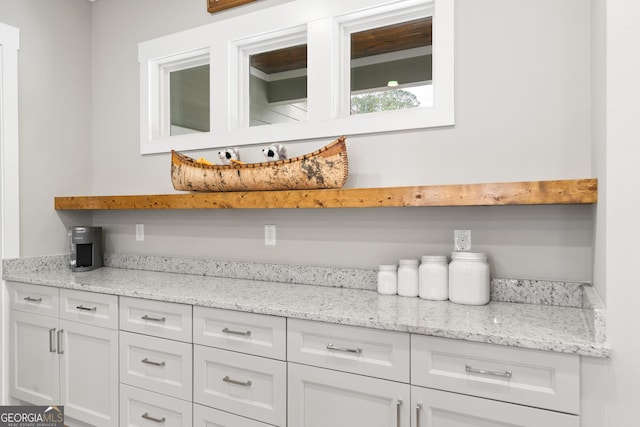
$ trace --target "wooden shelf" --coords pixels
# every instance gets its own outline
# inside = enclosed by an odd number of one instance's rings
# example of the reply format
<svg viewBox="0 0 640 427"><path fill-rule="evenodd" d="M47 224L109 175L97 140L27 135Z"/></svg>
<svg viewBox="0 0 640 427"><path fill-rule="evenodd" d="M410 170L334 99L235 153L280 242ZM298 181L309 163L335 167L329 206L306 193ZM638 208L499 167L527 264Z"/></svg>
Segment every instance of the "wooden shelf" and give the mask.
<svg viewBox="0 0 640 427"><path fill-rule="evenodd" d="M425 186L312 190L269 191L214 193L194 193L147 195L107 196L81 196L55 197L55 210L156 210L179 209L232 209L295 208L357 208L390 207L452 206L536 205L557 204L592 204L597 202L597 179L576 179L568 180Z"/></svg>

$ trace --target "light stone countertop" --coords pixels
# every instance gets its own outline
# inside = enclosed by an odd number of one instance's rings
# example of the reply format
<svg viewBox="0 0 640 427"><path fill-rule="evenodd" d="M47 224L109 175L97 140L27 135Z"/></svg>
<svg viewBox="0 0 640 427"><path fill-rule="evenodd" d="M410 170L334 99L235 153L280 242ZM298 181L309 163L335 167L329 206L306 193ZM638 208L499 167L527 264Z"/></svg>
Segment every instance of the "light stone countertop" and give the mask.
<svg viewBox="0 0 640 427"><path fill-rule="evenodd" d="M611 356L608 343L596 342L589 319L590 309L504 302L492 302L484 306L467 306L444 302L382 295L370 290L354 289L237 279L105 267L90 272L72 273L68 268L34 272L5 272L4 280L41 285L188 304L294 318L406 332L473 341L605 358Z"/></svg>

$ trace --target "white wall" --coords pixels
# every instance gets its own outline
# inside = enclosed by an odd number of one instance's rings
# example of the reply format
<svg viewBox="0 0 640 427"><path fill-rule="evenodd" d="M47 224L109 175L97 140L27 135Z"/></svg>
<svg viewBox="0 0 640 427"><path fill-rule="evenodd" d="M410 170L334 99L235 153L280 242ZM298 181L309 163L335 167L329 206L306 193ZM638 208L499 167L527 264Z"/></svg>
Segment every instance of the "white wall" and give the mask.
<svg viewBox="0 0 640 427"><path fill-rule="evenodd" d="M350 174L347 187L391 186L590 177L591 173L590 124L590 5L581 0L528 2L456 0L456 126L429 130L349 137ZM374 268L381 261L390 262L402 256L418 256L428 251L449 252L454 228L471 228L474 248L488 251L494 262L494 275L548 279L590 280L592 272L593 215L591 207L522 207L518 208L441 208L376 210L185 212L105 212L96 214L94 222L107 229L107 250L123 253L145 253ZM137 44L149 39L275 4L272 0L262 1L226 14L208 15L200 0L173 1L169 0L108 0L93 3L93 193L98 194L172 193L169 175L169 155L138 155L138 87ZM263 224L278 224L278 247L267 250L262 243ZM325 140L288 145L289 153L301 154L324 144ZM134 223L146 223L147 242L135 242ZM121 25L124 16L135 25ZM388 152L399 152L400 160Z"/></svg>
<svg viewBox="0 0 640 427"><path fill-rule="evenodd" d="M607 212L602 220L599 216L597 227L606 226L605 252L605 269L607 304L607 338L612 347L612 355L608 370L608 397L607 401L608 425L612 427L640 425L640 415L637 398L640 394L640 341L637 330L640 319L638 308L640 301L640 270L637 265L638 251L636 242L640 239L640 230L638 223L640 169L637 164L640 157L640 123L638 119L640 112L640 30L640 3L626 0L607 0L606 19L607 25L606 68L606 151L605 166L606 174L604 208Z"/></svg>
<svg viewBox="0 0 640 427"><path fill-rule="evenodd" d="M90 159L91 145L90 135L91 125L91 49L91 31L90 4L85 0L44 1L32 0L1 0L0 5L0 20L20 29L21 47L18 55L19 81L20 187L21 255L25 256L68 252L64 221L87 221L91 218L71 214L63 215L64 222L53 209L53 196L68 193L81 194L90 192L92 176Z"/></svg>

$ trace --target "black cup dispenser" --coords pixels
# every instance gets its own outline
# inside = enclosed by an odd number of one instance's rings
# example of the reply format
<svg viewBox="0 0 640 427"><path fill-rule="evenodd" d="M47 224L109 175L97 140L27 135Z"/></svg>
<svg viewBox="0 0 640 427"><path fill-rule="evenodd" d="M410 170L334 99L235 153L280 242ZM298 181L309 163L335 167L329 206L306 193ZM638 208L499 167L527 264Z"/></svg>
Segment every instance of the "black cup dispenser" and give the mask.
<svg viewBox="0 0 640 427"><path fill-rule="evenodd" d="M102 238L102 227L73 226L69 228L68 232L69 236L70 250L70 266L72 271L89 271L103 266Z"/></svg>

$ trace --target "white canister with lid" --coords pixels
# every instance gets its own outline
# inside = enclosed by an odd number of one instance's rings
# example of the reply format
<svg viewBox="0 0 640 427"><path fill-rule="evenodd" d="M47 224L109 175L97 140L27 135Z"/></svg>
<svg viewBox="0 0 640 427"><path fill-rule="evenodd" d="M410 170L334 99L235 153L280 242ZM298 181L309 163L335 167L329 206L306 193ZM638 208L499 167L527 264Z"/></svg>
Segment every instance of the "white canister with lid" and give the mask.
<svg viewBox="0 0 640 427"><path fill-rule="evenodd" d="M380 294L389 295L397 295L397 265L386 265L380 265L378 273L378 283L377 289Z"/></svg>
<svg viewBox="0 0 640 427"><path fill-rule="evenodd" d="M486 254L478 252L453 252L449 266L449 300L454 303L472 305L483 305L488 303L490 299L490 273Z"/></svg>
<svg viewBox="0 0 640 427"><path fill-rule="evenodd" d="M448 258L444 255L433 255L429 256L422 256L421 263L419 269L419 294L420 298L431 300L447 300L449 292L448 271Z"/></svg>
<svg viewBox="0 0 640 427"><path fill-rule="evenodd" d="M402 296L411 297L418 296L419 279L418 276L418 267L419 261L416 259L399 259L398 278L398 295Z"/></svg>

